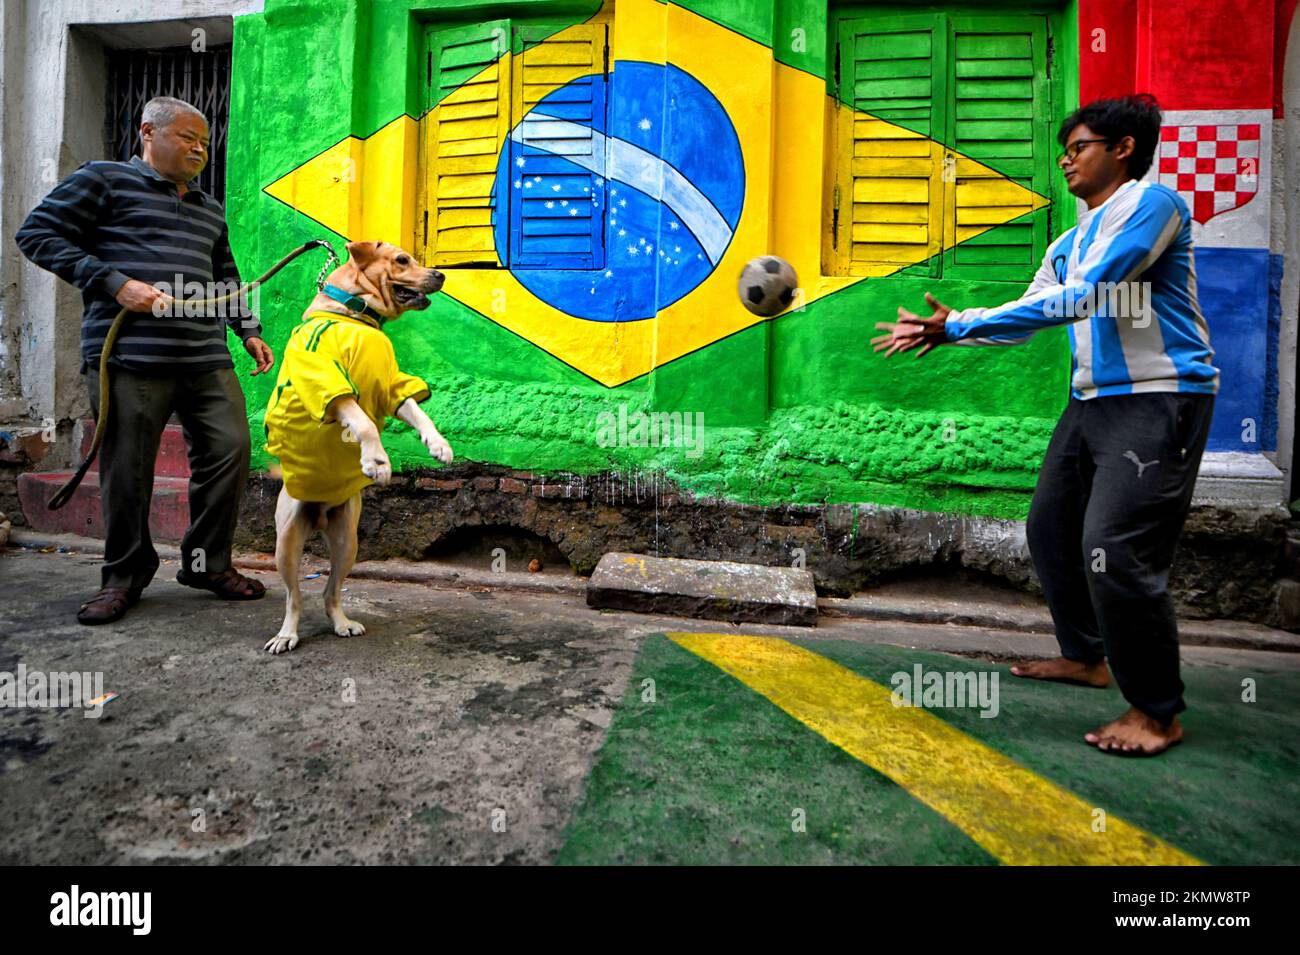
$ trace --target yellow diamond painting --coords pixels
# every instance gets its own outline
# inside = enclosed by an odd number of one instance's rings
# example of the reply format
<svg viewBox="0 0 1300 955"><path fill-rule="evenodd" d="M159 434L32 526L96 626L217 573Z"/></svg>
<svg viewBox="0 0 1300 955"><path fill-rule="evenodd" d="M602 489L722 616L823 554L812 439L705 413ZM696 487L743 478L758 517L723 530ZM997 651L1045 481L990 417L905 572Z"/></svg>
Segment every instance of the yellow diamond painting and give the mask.
<svg viewBox="0 0 1300 955"><path fill-rule="evenodd" d="M550 32L504 20L435 32L429 37L429 109L417 120L403 114L366 138L348 137L265 187L265 192L348 239L381 239L410 249L447 272L444 293L608 387L619 385L763 320L747 311L737 298L736 281L746 260L762 254L778 254L795 266L804 287L796 308L870 277L890 274L1046 205L1049 200L933 140L840 103L827 93L825 80L773 60L772 49L680 7L644 0L617 0L583 23ZM866 249L850 275L822 275L837 141L853 144L864 129L874 145L853 155L853 208L868 210L847 231L855 249Z"/></svg>

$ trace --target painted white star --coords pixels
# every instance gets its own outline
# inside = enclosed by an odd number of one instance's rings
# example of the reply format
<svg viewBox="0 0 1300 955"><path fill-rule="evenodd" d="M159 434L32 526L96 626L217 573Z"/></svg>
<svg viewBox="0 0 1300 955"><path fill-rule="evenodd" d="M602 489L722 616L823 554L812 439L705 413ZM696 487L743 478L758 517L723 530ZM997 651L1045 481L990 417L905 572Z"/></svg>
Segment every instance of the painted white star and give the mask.
<svg viewBox="0 0 1300 955"><path fill-rule="evenodd" d="M618 191L616 187L611 187L611 195L617 195Z"/></svg>
<svg viewBox="0 0 1300 955"><path fill-rule="evenodd" d="M674 252L679 253L681 252L681 247L679 246L675 246L674 248Z"/></svg>
<svg viewBox="0 0 1300 955"><path fill-rule="evenodd" d="M650 244L646 246L646 248L647 253L648 253L654 250L654 245Z"/></svg>
<svg viewBox="0 0 1300 955"><path fill-rule="evenodd" d="M584 186L583 189L584 193L590 193L590 187Z"/></svg>
<svg viewBox="0 0 1300 955"><path fill-rule="evenodd" d="M519 188L520 188L522 184L522 180L516 180L514 183L514 188L518 189Z"/></svg>
<svg viewBox="0 0 1300 955"><path fill-rule="evenodd" d="M651 121L647 118L642 118L638 124L639 128L644 131L650 129L652 125Z"/></svg>
<svg viewBox="0 0 1300 955"><path fill-rule="evenodd" d="M618 233L619 238L626 236L626 229L620 229Z"/></svg>
<svg viewBox="0 0 1300 955"><path fill-rule="evenodd" d="M604 274L606 278L612 278L613 274L612 270L606 270Z"/></svg>
<svg viewBox="0 0 1300 955"><path fill-rule="evenodd" d="M568 201L566 200L561 200L560 206L564 207L568 207Z"/></svg>
<svg viewBox="0 0 1300 955"><path fill-rule="evenodd" d="M670 229L676 232L679 228L679 223L672 221L670 224Z"/></svg>
<svg viewBox="0 0 1300 955"><path fill-rule="evenodd" d="M540 176L534 176L532 181L540 183L542 181L542 177Z"/></svg>
<svg viewBox="0 0 1300 955"><path fill-rule="evenodd" d="M557 192L561 190L561 185L557 183L552 185L552 189Z"/></svg>
<svg viewBox="0 0 1300 955"><path fill-rule="evenodd" d="M619 201L620 208L621 207L626 207L627 203L627 199L623 199Z"/></svg>
<svg viewBox="0 0 1300 955"><path fill-rule="evenodd" d="M664 252L661 248L659 251L659 256L662 257L666 254Z"/></svg>
<svg viewBox="0 0 1300 955"><path fill-rule="evenodd" d="M644 237L643 237L639 239L639 245L645 245L646 241Z"/></svg>
<svg viewBox="0 0 1300 955"><path fill-rule="evenodd" d="M571 216L575 216L578 214L578 210L575 208L573 208L569 210L569 215Z"/></svg>
<svg viewBox="0 0 1300 955"><path fill-rule="evenodd" d="M633 245L629 245L627 248L628 254L632 256L639 254L639 249Z"/></svg>
<svg viewBox="0 0 1300 955"><path fill-rule="evenodd" d="M595 178L595 182L598 187L604 184L604 179L599 176Z"/></svg>
<svg viewBox="0 0 1300 955"><path fill-rule="evenodd" d="M524 183L524 187L527 188L531 188L533 184L534 183L530 180L525 182Z"/></svg>
<svg viewBox="0 0 1300 955"><path fill-rule="evenodd" d="M525 167L526 163L526 158L521 156L516 159L516 166L521 168Z"/></svg>
<svg viewBox="0 0 1300 955"><path fill-rule="evenodd" d="M547 200L544 206L548 209L554 208L555 202Z"/></svg>

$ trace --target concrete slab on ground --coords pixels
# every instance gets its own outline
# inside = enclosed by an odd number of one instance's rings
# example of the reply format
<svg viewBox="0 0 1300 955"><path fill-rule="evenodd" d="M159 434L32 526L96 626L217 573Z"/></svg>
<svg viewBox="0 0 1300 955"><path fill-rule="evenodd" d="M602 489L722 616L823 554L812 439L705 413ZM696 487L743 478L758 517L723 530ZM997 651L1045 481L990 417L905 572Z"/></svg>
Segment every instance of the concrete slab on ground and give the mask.
<svg viewBox="0 0 1300 955"><path fill-rule="evenodd" d="M817 596L812 572L806 570L722 561L701 561L612 552L602 556L588 583L587 600L590 607L662 613L735 622L759 622L806 626L817 625Z"/></svg>

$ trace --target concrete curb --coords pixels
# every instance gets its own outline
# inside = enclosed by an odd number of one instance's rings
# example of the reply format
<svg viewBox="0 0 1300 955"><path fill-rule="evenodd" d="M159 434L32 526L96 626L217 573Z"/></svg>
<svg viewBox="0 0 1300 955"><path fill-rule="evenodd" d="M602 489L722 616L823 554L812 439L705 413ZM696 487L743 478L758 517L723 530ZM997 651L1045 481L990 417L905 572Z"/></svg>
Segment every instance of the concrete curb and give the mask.
<svg viewBox="0 0 1300 955"><path fill-rule="evenodd" d="M819 597L819 615L896 623L939 624L1049 636L1055 631L1046 608L1018 607L982 601L888 596L876 594L847 598ZM586 599L588 579L575 575L481 570L422 562L385 560L357 562L348 578L417 583L457 588L564 594ZM1180 642L1185 646L1300 653L1300 635L1248 622L1225 620L1183 620L1179 621ZM102 556L102 540L70 534L47 534L14 527L10 535L9 546L26 548L59 547L91 556ZM244 569L275 573L274 559L267 554L237 553L233 564ZM158 543L154 546L162 559L180 560L180 549L174 545ZM312 569L319 559L306 554L303 569Z"/></svg>
<svg viewBox="0 0 1300 955"><path fill-rule="evenodd" d="M427 562L416 563L397 560L357 562L347 579L367 579L528 592L568 594L586 596L586 579L578 576L540 573L482 571ZM28 548L63 548L90 556L103 556L103 540L70 534L55 534L35 532L23 529L10 534L10 546ZM265 554L236 552L233 562L239 569L276 573L274 558ZM155 550L163 560L180 560L180 549L175 545L155 542ZM304 570L326 569L329 564L307 553L303 561Z"/></svg>
<svg viewBox="0 0 1300 955"><path fill-rule="evenodd" d="M822 614L886 622L937 624L982 628L1050 636L1054 634L1054 627L1047 609L1014 607L968 600L947 600L931 597L923 600L877 595L865 595L851 598L819 598L819 608ZM1300 653L1300 635L1248 622L1225 620L1194 620L1180 619L1179 636L1181 645Z"/></svg>

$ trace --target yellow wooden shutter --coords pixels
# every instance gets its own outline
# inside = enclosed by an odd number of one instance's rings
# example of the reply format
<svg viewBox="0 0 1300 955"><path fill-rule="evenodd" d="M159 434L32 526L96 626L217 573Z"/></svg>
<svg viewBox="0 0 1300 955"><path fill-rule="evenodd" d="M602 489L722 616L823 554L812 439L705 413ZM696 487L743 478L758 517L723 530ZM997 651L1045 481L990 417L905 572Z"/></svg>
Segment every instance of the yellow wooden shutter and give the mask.
<svg viewBox="0 0 1300 955"><path fill-rule="evenodd" d="M510 131L510 21L501 20L433 33L430 38L430 98L436 104L426 123L425 164L425 201L428 218L423 259L430 264L443 266L472 263L498 264L493 233L493 214L507 215L508 190L494 196L493 189L498 158Z"/></svg>
<svg viewBox="0 0 1300 955"><path fill-rule="evenodd" d="M945 31L936 27L935 16L879 16L843 21L839 36L840 100L855 112L840 111L843 127L838 131L836 271L841 274L887 274L912 265L927 273L937 269L942 243L942 151L929 139L944 126L942 75L936 75L936 64L944 62Z"/></svg>

